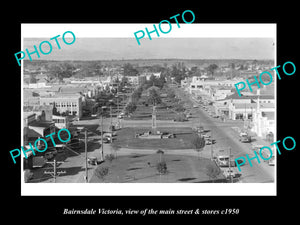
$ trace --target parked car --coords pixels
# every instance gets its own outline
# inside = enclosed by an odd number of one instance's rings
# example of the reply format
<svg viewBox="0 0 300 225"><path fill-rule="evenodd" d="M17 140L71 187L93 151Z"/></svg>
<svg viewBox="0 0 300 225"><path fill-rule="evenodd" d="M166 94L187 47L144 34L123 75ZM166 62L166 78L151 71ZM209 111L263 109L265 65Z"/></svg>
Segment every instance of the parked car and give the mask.
<svg viewBox="0 0 300 225"><path fill-rule="evenodd" d="M251 135L250 137L247 133L243 132L241 133L240 134L239 141L243 143L250 143L251 141Z"/></svg>
<svg viewBox="0 0 300 225"><path fill-rule="evenodd" d="M231 169L227 168L229 169L223 170L223 172L224 176L228 179L230 179L230 177L235 178L237 178L241 176L242 174L239 172L238 171L236 168L229 168Z"/></svg>
<svg viewBox="0 0 300 225"><path fill-rule="evenodd" d="M205 139L209 139L211 136L207 134L202 134L201 136L205 138Z"/></svg>
<svg viewBox="0 0 300 225"><path fill-rule="evenodd" d="M87 159L89 164L92 165L97 165L98 164L97 159L96 157L88 157L88 159Z"/></svg>
<svg viewBox="0 0 300 225"><path fill-rule="evenodd" d="M221 155L216 157L216 161L217 165L221 167L224 166L229 166L229 156L227 155Z"/></svg>
<svg viewBox="0 0 300 225"><path fill-rule="evenodd" d="M192 113L187 113L186 116L188 118L190 118L192 115Z"/></svg>
<svg viewBox="0 0 300 225"><path fill-rule="evenodd" d="M110 138L108 137L103 137L103 143L110 143ZM100 140L101 142L101 139Z"/></svg>
<svg viewBox="0 0 300 225"><path fill-rule="evenodd" d="M208 145L214 144L217 142L213 139L207 138L209 139L205 139L205 144Z"/></svg>
<svg viewBox="0 0 300 225"><path fill-rule="evenodd" d="M198 126L194 128L197 132L201 133L205 131L204 130L203 126Z"/></svg>

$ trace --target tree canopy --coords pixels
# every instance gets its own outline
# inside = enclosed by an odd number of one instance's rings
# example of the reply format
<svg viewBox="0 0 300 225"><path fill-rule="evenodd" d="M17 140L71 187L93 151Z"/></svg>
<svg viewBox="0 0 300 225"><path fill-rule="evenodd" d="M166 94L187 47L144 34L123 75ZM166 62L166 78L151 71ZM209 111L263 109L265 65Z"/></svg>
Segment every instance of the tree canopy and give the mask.
<svg viewBox="0 0 300 225"><path fill-rule="evenodd" d="M210 64L207 68L207 69L211 74L213 77L215 70L219 67L215 64Z"/></svg>
<svg viewBox="0 0 300 225"><path fill-rule="evenodd" d="M123 66L124 71L124 75L127 76L136 76L138 74L138 70L133 67L130 63L125 63Z"/></svg>
<svg viewBox="0 0 300 225"><path fill-rule="evenodd" d="M160 97L156 90L154 88L150 88L149 92L149 96L148 97L147 102L154 105L160 104L162 102Z"/></svg>

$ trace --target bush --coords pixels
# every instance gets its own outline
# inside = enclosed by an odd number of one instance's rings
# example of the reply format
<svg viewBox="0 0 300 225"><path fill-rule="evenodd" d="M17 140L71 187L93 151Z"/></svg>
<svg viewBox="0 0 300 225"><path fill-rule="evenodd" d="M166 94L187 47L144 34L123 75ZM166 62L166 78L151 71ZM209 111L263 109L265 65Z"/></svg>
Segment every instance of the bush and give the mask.
<svg viewBox="0 0 300 225"><path fill-rule="evenodd" d="M176 116L175 120L181 122L183 122L187 120L184 114L180 114L176 115Z"/></svg>
<svg viewBox="0 0 300 225"><path fill-rule="evenodd" d="M185 111L185 109L183 105L178 103L174 105L174 110L177 112L181 112Z"/></svg>
<svg viewBox="0 0 300 225"><path fill-rule="evenodd" d="M137 107L135 103L131 102L129 103L128 104L125 109L126 114L128 114L133 113L136 109Z"/></svg>
<svg viewBox="0 0 300 225"><path fill-rule="evenodd" d="M205 139L203 137L199 137L198 135L193 139L192 140L192 144L194 145L195 149L198 153L198 159L200 159L199 152L200 154L200 150L201 152L205 146Z"/></svg>
<svg viewBox="0 0 300 225"><path fill-rule="evenodd" d="M105 160L107 160L111 163L113 160L114 158L115 160L115 156L113 154L109 154L105 156Z"/></svg>
<svg viewBox="0 0 300 225"><path fill-rule="evenodd" d="M217 178L217 177L221 172L220 168L215 165L209 164L206 167L206 174L210 179L214 179L213 180Z"/></svg>
<svg viewBox="0 0 300 225"><path fill-rule="evenodd" d="M160 173L158 174L166 174L167 172L167 166L165 161L164 161L157 163L156 167L158 172Z"/></svg>
<svg viewBox="0 0 300 225"><path fill-rule="evenodd" d="M95 171L95 175L100 179L101 179L103 182L106 175L107 175L109 171L108 167L98 167Z"/></svg>

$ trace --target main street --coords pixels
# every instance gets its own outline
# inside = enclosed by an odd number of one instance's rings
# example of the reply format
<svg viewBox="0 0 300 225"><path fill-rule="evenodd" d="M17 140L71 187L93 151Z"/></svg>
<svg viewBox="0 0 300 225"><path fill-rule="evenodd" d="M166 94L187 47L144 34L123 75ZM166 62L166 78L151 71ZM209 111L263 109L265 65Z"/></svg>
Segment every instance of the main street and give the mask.
<svg viewBox="0 0 300 225"><path fill-rule="evenodd" d="M192 116L189 121L183 122L175 122L168 120L157 120L157 127L195 127L200 125L209 130L208 135L209 133L216 142L214 145L207 145L201 153L201 157L211 158L211 155L229 155L229 149L230 149L232 160L243 155L245 158L247 153L251 159L254 155L253 150L251 150L251 143L241 143L238 139L238 129L244 125L241 121L235 121L227 120L226 122L222 122L221 120L210 117L207 112L199 108L191 108ZM254 167L250 167L248 161L245 165L241 166L241 170L242 176L239 182L250 183L257 183L274 182L275 167L269 165L261 160L260 165L255 158L251 161ZM154 154L158 149L153 149L143 150L126 148L126 146L122 146L117 153L118 155L143 154ZM122 120L122 127L150 127L151 121L149 120ZM164 150L166 154L188 155L197 156L197 154L194 149L187 149L183 150L177 149L179 150ZM189 95L183 92L182 89L177 89L177 95L184 99L187 103L196 104L196 101ZM100 125L99 119L95 119L93 120L84 120L76 122L76 126L85 125ZM92 156L100 158L100 147L88 151L88 157ZM75 182L84 182L83 178L84 176L84 170L81 170L76 177L71 179ZM113 151L110 144L103 144L104 155L113 153ZM104 130L107 130L110 124L110 117L103 120ZM96 166L89 166L89 176L90 178ZM267 145L267 143L258 138L254 142L258 144L262 144ZM81 161L82 167L84 164L83 155L77 158ZM115 124L117 119L112 117L113 124Z"/></svg>
<svg viewBox="0 0 300 225"><path fill-rule="evenodd" d="M250 158L254 156L250 143L242 143L238 141L238 128L243 126L242 121L230 121L222 122L221 120L210 117L207 112L199 108L191 108L192 116L187 122L175 122L168 120L157 120L157 127L191 127L202 126L207 130L209 130L208 134L217 141L212 145L207 145L201 153L201 157L209 158L213 155L229 155L229 151L230 149L232 160L238 157L248 154ZM272 167L262 160L260 164L258 164L257 159L252 160L253 167L250 167L249 163L247 163L241 167L242 176L239 182L250 183L255 183L274 182L275 167ZM85 174L85 156L84 151L80 151L79 153L67 158L64 163L58 166L58 169L68 170L66 174L60 177L57 177L57 182L70 182L74 183L78 182L83 183ZM89 131L88 140L88 157L95 157L100 160L101 149L100 144L100 135L96 135L100 128L100 119L89 119L73 122L74 126L81 126L92 129ZM154 154L158 149L149 149L145 150L125 148L127 146L122 146L117 153L118 155L143 154ZM122 127L150 127L151 121L149 120L122 120ZM164 150L165 154L188 155L197 157L197 152L193 149L187 149L183 150L179 149L177 150ZM198 103L188 94L183 92L183 90L176 88L176 94L188 104L193 105ZM104 155L112 153L115 154L110 144L104 144L103 148L104 152ZM104 131L107 131L111 121L110 117L103 120L103 127ZM88 165L88 177L91 178L94 170L97 166ZM260 139L254 140L258 144L268 144ZM117 118L112 118L113 125L117 122ZM44 182L49 182L49 180L45 180Z"/></svg>
<svg viewBox="0 0 300 225"><path fill-rule="evenodd" d="M235 128L240 128L244 125L239 121L230 121L223 122L219 119L213 118L208 115L208 113L200 108L193 108L192 111L194 117L187 122L194 126L195 124L203 126L206 129L210 130L209 134L217 141L214 145L206 146L202 154L210 155L209 154L212 150L214 155L220 154L221 155L229 155L229 148L231 152L232 160L243 155L246 159L246 154L248 154L250 159L255 156L251 147L251 143L243 143L239 142L239 134ZM275 166L270 166L260 158L261 163L259 164L255 158L251 161L253 165L251 168L248 162L243 166L241 166L241 174L242 172L241 182L250 183L255 183L274 182L275 172ZM184 93L182 89L177 89L176 91L179 96L188 102L190 101L193 105L198 103L188 94ZM267 145L269 144L257 137L254 143L259 144Z"/></svg>

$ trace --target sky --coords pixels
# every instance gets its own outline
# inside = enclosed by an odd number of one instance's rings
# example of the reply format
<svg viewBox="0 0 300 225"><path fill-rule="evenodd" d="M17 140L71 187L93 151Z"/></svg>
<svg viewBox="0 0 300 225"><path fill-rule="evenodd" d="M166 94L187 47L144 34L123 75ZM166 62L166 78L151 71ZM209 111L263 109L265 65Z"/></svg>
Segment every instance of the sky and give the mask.
<svg viewBox="0 0 300 225"><path fill-rule="evenodd" d="M138 45L135 38L76 38L76 41L71 45L67 45L63 43L62 39L58 39L62 49L58 49L54 40L50 41L53 48L51 53L47 55L40 54L40 60L93 60L148 59L172 58L189 59L275 59L275 47L273 38L163 38L146 39L141 39L141 45ZM27 47L29 52L34 51L33 45L39 46L39 43L50 39L42 38L24 38L24 52ZM43 44L42 48L44 52L48 51L47 44ZM32 59L38 59L36 54L32 54Z"/></svg>

